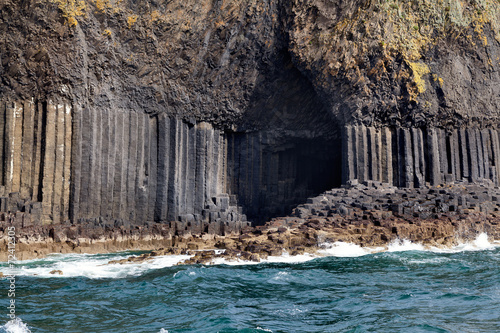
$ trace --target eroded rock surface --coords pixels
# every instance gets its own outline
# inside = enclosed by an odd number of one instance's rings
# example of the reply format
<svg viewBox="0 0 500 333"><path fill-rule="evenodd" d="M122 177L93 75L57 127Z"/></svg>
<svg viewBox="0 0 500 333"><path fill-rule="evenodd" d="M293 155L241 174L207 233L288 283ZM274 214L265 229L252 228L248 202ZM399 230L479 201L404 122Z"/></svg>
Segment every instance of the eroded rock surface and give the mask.
<svg viewBox="0 0 500 333"><path fill-rule="evenodd" d="M291 1L147 1L143 2L103 0L72 1L62 0L21 2L6 0L1 2L2 55L2 96L14 98L45 100L52 97L65 97L77 105L110 109L133 109L152 114L164 112L180 114L187 118L202 120L227 128L237 123L242 127L264 128L269 125L299 128L301 116L312 115L315 129L325 126L326 113L332 112L342 122L354 120L395 125L420 125L454 126L497 119L499 106L499 4L495 1L438 2L425 0L394 2L297 0Z"/></svg>
<svg viewBox="0 0 500 333"><path fill-rule="evenodd" d="M279 256L286 252L292 256L307 253L315 254L337 242L344 242L367 247L384 247L397 240L407 240L415 243L443 248L474 240L480 233L486 233L491 240L500 240L500 190L487 182L477 185L457 184L408 190L404 190L385 184L368 182L359 185L328 191L317 197L310 198L307 204L299 205L289 217L276 218L262 226L242 228L240 232L222 236L212 233L176 233L174 225L170 227L159 223L142 227L122 225L109 226L97 223L93 227L78 225L59 226L51 229L46 227L24 228L19 236L18 253L24 259L45 255L52 252L64 252L91 253L124 250L156 250L137 257L132 257L111 263L123 264L148 260L155 256L177 254L189 254L194 255L185 264L207 264L216 259L259 261L270 256ZM0 237L6 242L6 226L2 225Z"/></svg>
<svg viewBox="0 0 500 333"><path fill-rule="evenodd" d="M479 188L467 187L464 193L453 191L422 202L422 193L432 198L431 186L464 181L464 187L491 180L488 191L499 185L500 35L498 1L337 1L314 0L232 1L32 0L22 1L4 0L0 2L0 57L0 137L0 208L3 224L16 223L21 239L30 233L43 240L76 228L86 244L92 244L91 233L100 232L118 247L131 242L169 239L195 236L240 234L249 220L261 225L273 217L291 214L293 207L326 190L365 181L382 182L408 190L393 190L402 200L391 204L377 193L359 194L355 188L343 196L337 190L324 194L346 201L342 207L329 199L323 208L317 199L295 210L296 228L307 225L313 216L324 229L347 229L344 239L357 243L377 244L405 231L396 224L427 225L418 231L441 240L438 222L463 224L477 214L478 221L494 220L495 196L484 195ZM366 223L377 230L373 239L351 232ZM386 214L387 228L367 214ZM50 246L50 251L68 251L73 245ZM462 218L471 209L482 210ZM359 199L346 200L352 193ZM279 219L288 228L289 220Z"/></svg>

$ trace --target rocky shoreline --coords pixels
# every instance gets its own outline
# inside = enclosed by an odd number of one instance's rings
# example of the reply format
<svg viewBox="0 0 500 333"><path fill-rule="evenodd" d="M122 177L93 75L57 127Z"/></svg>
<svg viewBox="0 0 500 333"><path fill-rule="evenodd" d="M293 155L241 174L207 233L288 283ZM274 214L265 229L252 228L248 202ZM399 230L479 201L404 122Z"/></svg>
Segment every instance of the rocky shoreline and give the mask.
<svg viewBox="0 0 500 333"><path fill-rule="evenodd" d="M397 240L404 240L430 247L446 248L473 241L480 233L486 233L491 241L500 240L499 218L480 213L474 213L463 219L450 218L445 220L412 221L396 218L379 222L371 220L365 220L347 225L343 222L334 221L326 219L310 219L303 223L297 223L296 219L284 224L285 220L276 220L267 224L263 227L249 228L241 235L235 235L223 237L218 236L208 242L190 238L174 247L162 248L137 256L115 261L110 261L109 264L122 264L142 262L152 259L157 256L186 254L193 256L179 264L211 264L216 258L221 258L231 261L248 261L259 262L266 259L270 256L279 256L286 253L291 256L306 254L316 255L323 250L330 248L337 242L349 243L369 248L386 248L391 243Z"/></svg>
<svg viewBox="0 0 500 333"><path fill-rule="evenodd" d="M127 250L139 250L152 251L143 255L123 260L119 263L143 261L159 255L176 254L194 254L185 264L206 264L219 257L231 260L259 261L270 256L278 256L286 252L292 256L307 253L315 254L327 244L338 242L352 243L364 247L383 247L398 239L438 247L448 247L475 239L479 233L486 233L491 240L500 240L500 189L487 182L474 185L459 183L414 189L402 189L376 182L364 182L364 184L353 184L326 192L295 208L291 216L276 218L262 226L244 227L239 231L220 235L212 233L192 234L176 228L176 224L149 223L143 226L133 226L116 220L113 225L98 221L80 225L66 224L43 226L17 227L16 257L20 260L24 260L43 257L51 253L103 253ZM9 222L3 222L0 226L0 247L7 249L7 227ZM0 260L7 261L7 251L1 251Z"/></svg>
<svg viewBox="0 0 500 333"><path fill-rule="evenodd" d="M463 6L417 6L413 3L296 1L160 1L80 2L61 0L45 2L5 0L0 5L5 36L0 42L2 50L0 97L0 205L0 260L7 260L7 227L15 226L18 243L15 251L19 259L41 258L49 253L89 253L128 250L227 248L264 257L277 251L313 251L322 238L368 246L386 244L397 237L425 243L448 244L484 231L497 240L500 173L500 83L500 48L499 3L466 1ZM248 228L247 219L260 224L288 213L262 227ZM309 197L333 188L326 192L289 212Z"/></svg>

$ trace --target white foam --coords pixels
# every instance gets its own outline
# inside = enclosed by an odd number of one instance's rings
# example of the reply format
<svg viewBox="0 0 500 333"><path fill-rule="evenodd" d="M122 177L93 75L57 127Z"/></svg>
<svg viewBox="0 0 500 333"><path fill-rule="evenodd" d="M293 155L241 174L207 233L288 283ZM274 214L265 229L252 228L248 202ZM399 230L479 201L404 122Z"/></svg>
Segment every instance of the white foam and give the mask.
<svg viewBox="0 0 500 333"><path fill-rule="evenodd" d="M36 276L46 278L82 277L93 278L121 278L129 276L139 276L148 271L173 266L193 256L187 255L172 255L155 257L145 262L138 263L134 262L123 264L107 264L111 260L118 260L130 257L130 253L120 253L112 255L68 254L62 255L53 255L43 259L39 259L23 261L18 261L15 268L2 267L1 271L5 275ZM253 265L263 263L303 263L321 257L329 256L338 257L358 257L381 252L424 251L439 253L454 253L466 251L477 251L490 250L500 246L500 242L490 242L486 233L478 234L476 239L470 242L462 243L456 246L447 248L430 247L404 240L395 240L386 247L369 248L349 243L340 242L319 244L320 249L317 254L305 254L293 256L286 252L279 256L271 256L258 262L235 259L215 258L210 264L217 265L221 264L230 265ZM49 273L52 271L61 271L62 275Z"/></svg>
<svg viewBox="0 0 500 333"><path fill-rule="evenodd" d="M405 239L401 240L400 239L396 239L388 245L387 250L387 252L395 252L416 251L425 251L425 247L421 244L417 243L414 243L410 241Z"/></svg>
<svg viewBox="0 0 500 333"><path fill-rule="evenodd" d="M166 330L163 328L162 327L158 333L169 333L168 330Z"/></svg>
<svg viewBox="0 0 500 333"><path fill-rule="evenodd" d="M11 320L4 325L0 327L0 332L11 333L31 333L30 329L28 328L27 324L23 323L21 319L18 317L14 318L16 319Z"/></svg>
<svg viewBox="0 0 500 333"><path fill-rule="evenodd" d="M271 280L276 281L288 281L290 277L290 272L280 271L275 276L271 278Z"/></svg>
<svg viewBox="0 0 500 333"><path fill-rule="evenodd" d="M281 256L269 256L265 259L263 259L259 262L245 260L236 258L237 259L229 259L218 257L219 258L214 258L210 264L215 265L223 264L232 266L245 265L254 265L264 263L300 263L309 261L314 259L318 257L317 255L307 254L292 256L287 252L285 250Z"/></svg>
<svg viewBox="0 0 500 333"><path fill-rule="evenodd" d="M270 256L266 259L265 259L260 262L269 263L300 263L309 261L314 259L318 257L317 255L308 254L308 253L300 255L291 256L288 252L284 251L284 253L280 256Z"/></svg>
<svg viewBox="0 0 500 333"><path fill-rule="evenodd" d="M404 261L407 262L409 264L422 265L420 264L426 265L430 265L428 264L435 265L440 264L454 260L449 258L443 257L436 257L434 258L416 259L408 260Z"/></svg>
<svg viewBox="0 0 500 333"><path fill-rule="evenodd" d="M468 251L479 251L492 250L500 246L500 242L496 241L490 242L486 233L480 233L473 242L469 242L461 243L456 246L449 248L443 248L431 247L430 250L437 253L454 253Z"/></svg>
<svg viewBox="0 0 500 333"><path fill-rule="evenodd" d="M273 331L272 330L259 327L255 328L258 330L260 330L265 332L269 332L272 333Z"/></svg>
<svg viewBox="0 0 500 333"><path fill-rule="evenodd" d="M14 269L4 268L2 270L5 275L13 274L19 276L36 276L45 278L64 277L110 278L122 278L128 276L138 276L150 270L171 267L182 261L190 258L191 256L185 255L159 256L143 263L107 264L111 260L118 260L128 258L130 254L124 254L111 257L103 257L98 255L78 254L71 254L69 255L56 255L43 259L24 261L19 261ZM57 274L51 274L52 271L61 271L63 275Z"/></svg>
<svg viewBox="0 0 500 333"><path fill-rule="evenodd" d="M323 248L317 252L323 256L346 257L358 257L370 254L385 252L427 251L441 253L454 253L466 251L476 251L491 250L500 247L500 241L490 242L486 233L480 233L474 241L461 243L455 246L444 248L428 246L419 243L415 243L405 239L397 239L393 241L385 247L362 247L356 244L340 242L330 243L320 243L318 247Z"/></svg>
<svg viewBox="0 0 500 333"><path fill-rule="evenodd" d="M358 257L374 253L378 249L364 248L356 244L341 242L337 242L333 243L323 243L319 244L320 248L323 248L317 252L323 256L344 257Z"/></svg>
<svg viewBox="0 0 500 333"><path fill-rule="evenodd" d="M239 259L228 259L220 257L218 257L213 259L210 263L210 265L221 265L223 264L232 266L245 265L253 265L260 264L260 262L248 261L243 260Z"/></svg>
<svg viewBox="0 0 500 333"><path fill-rule="evenodd" d="M404 239L403 240L397 239L388 245L386 251L391 252L418 251L427 251L437 253L454 253L472 251L477 251L492 250L500 246L500 242L496 241L490 242L486 233L481 233L472 241L462 242L457 245L450 247L442 247L428 246L421 244L412 242L408 240Z"/></svg>
<svg viewBox="0 0 500 333"><path fill-rule="evenodd" d="M491 243L488 238L488 236L486 233L482 233L477 236L477 237L472 244L473 244L473 248L470 250L480 250L478 251L485 250L491 250L498 246L498 244Z"/></svg>

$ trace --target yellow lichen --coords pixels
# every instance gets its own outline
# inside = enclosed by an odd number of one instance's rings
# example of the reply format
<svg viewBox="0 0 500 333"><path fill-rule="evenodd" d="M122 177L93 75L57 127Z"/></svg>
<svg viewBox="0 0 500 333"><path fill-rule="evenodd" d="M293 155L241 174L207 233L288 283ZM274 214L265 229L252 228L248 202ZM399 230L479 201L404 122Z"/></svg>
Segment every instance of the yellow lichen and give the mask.
<svg viewBox="0 0 500 333"><path fill-rule="evenodd" d="M110 29L106 29L103 31L103 35L106 36L111 36L112 34L111 30Z"/></svg>
<svg viewBox="0 0 500 333"><path fill-rule="evenodd" d="M495 34L495 38L500 41L500 0L370 0L364 2L365 5L352 10L344 10L337 14L332 26L322 25L315 21L314 17L297 19L296 29L300 30L302 26L313 25L321 25L320 29L310 29L307 35L298 35L294 49L308 69L317 65L321 67L316 83L327 87L332 77L343 75L354 84L358 84L364 74L374 81L388 75L382 66L376 65L378 60L388 63L400 58L408 65L399 72L392 75L392 79L411 83L407 86L409 100L418 102L419 95L426 91L425 75L429 73L429 68L422 64L430 59L423 56L441 40L448 38L465 40L472 47L486 46L493 41L487 32L491 28ZM329 17L329 9L318 8L320 17ZM444 80L436 75L435 81L440 87L444 87ZM367 54L375 54L377 59L367 60Z"/></svg>
<svg viewBox="0 0 500 333"><path fill-rule="evenodd" d="M442 78L435 74L431 75L433 76L433 79L434 81L439 83L440 87L443 87L444 81Z"/></svg>
<svg viewBox="0 0 500 333"><path fill-rule="evenodd" d="M431 72L430 71L429 67L425 64L416 62L407 62L410 67L413 73L413 80L416 85L418 92L421 93L425 92L426 88L425 82L422 77L427 74Z"/></svg>
<svg viewBox="0 0 500 333"><path fill-rule="evenodd" d="M152 10L151 17L151 21L154 22L160 19L161 16L158 10L154 10L153 12Z"/></svg>
<svg viewBox="0 0 500 333"><path fill-rule="evenodd" d="M104 11L108 3L108 1L106 0L95 0L95 4L97 9L100 11Z"/></svg>
<svg viewBox="0 0 500 333"><path fill-rule="evenodd" d="M51 0L51 2L55 3L62 12L63 13L63 17L67 19L68 24L71 26L75 26L78 24L77 17L85 15L86 5L84 0L79 1L73 0Z"/></svg>
<svg viewBox="0 0 500 333"><path fill-rule="evenodd" d="M75 17L72 16L67 18L69 26L75 26L79 23L78 22Z"/></svg>
<svg viewBox="0 0 500 333"><path fill-rule="evenodd" d="M386 56L402 55L405 60L413 62L419 61L427 50L446 34L455 33L455 39L459 36L467 38L473 47L480 43L484 46L488 46L488 40L483 30L487 24L494 30L496 39L500 41L500 0L377 0L367 2L367 5L351 13L345 13L332 28L315 30L302 45L311 50L310 55L312 61L318 57L318 45L326 61L335 63L340 62L345 71L355 62L350 62L348 58L362 57L375 41ZM334 75L341 69L333 66L330 74ZM469 33L474 30L474 37Z"/></svg>
<svg viewBox="0 0 500 333"><path fill-rule="evenodd" d="M119 6L122 1L123 0L85 0L94 4L98 12L107 13L107 12L118 13L124 10Z"/></svg>
<svg viewBox="0 0 500 333"><path fill-rule="evenodd" d="M128 16L127 21L129 30L134 24L135 24L138 18L138 16L136 15L131 15L133 16Z"/></svg>

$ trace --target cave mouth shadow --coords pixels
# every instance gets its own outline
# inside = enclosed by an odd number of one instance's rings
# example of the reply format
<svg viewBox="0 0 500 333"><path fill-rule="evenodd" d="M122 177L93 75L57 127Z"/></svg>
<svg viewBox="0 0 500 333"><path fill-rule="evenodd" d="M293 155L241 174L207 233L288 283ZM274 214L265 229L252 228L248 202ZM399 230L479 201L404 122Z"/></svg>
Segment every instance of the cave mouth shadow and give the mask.
<svg viewBox="0 0 500 333"><path fill-rule="evenodd" d="M328 103L328 98L319 94L307 75L297 68L287 47L283 47L263 63L247 106L235 132L225 132L228 141L227 168L227 192L236 196L248 220L260 226L274 217L289 215L298 204L305 203L308 197L316 196L325 191L341 185L342 154L341 147L341 125Z"/></svg>
<svg viewBox="0 0 500 333"><path fill-rule="evenodd" d="M292 138L288 140L277 143L267 139L264 133L233 133L228 136L228 192L237 196L239 205L243 207L243 211L254 225L261 225L274 217L285 216L289 215L296 206L306 202L307 198L319 195L323 192L341 185L341 173L342 159L340 138L327 140L323 138L307 139Z"/></svg>

